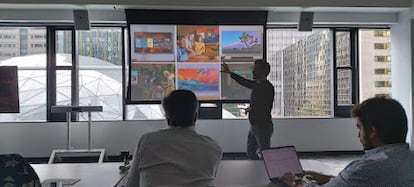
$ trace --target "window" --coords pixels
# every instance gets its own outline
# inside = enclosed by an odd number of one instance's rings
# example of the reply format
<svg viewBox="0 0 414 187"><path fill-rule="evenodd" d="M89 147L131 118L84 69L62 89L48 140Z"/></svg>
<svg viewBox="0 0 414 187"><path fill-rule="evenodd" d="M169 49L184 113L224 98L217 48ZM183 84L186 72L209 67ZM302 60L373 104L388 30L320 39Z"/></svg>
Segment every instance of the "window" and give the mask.
<svg viewBox="0 0 414 187"><path fill-rule="evenodd" d="M374 61L377 62L391 62L391 57L389 56L374 56Z"/></svg>
<svg viewBox="0 0 414 187"><path fill-rule="evenodd" d="M375 47L376 44L388 44L391 42L390 31L389 29L359 29L359 47L360 51L359 55L360 79L359 78L360 90L359 94L360 96L360 102L372 97L379 95L391 95L391 82L387 82L391 79L391 48L381 49ZM384 33L382 34L379 38L379 33Z"/></svg>
<svg viewBox="0 0 414 187"><path fill-rule="evenodd" d="M373 30L373 36L376 37L390 37L390 32L387 28L387 30Z"/></svg>
<svg viewBox="0 0 414 187"><path fill-rule="evenodd" d="M336 47L335 46L336 52L336 65L337 71L336 69L337 85L337 101L338 105L352 105L352 77L351 52L351 33L348 31L339 31L334 34L336 35L335 39Z"/></svg>
<svg viewBox="0 0 414 187"><path fill-rule="evenodd" d="M94 105L103 106L103 112L92 113L92 120L123 120L122 79L122 29L118 27L119 28L95 28L88 31L75 31L78 38L77 46L79 57L79 105ZM80 120L87 120L87 113L80 113ZM86 49L90 46L90 50Z"/></svg>
<svg viewBox="0 0 414 187"><path fill-rule="evenodd" d="M332 115L331 106L332 108L331 83L331 31L327 29L316 29L312 32L299 32L295 29L267 29L267 60L271 65L271 72L268 78L275 87L275 96L272 113L273 117L328 117Z"/></svg>
<svg viewBox="0 0 414 187"><path fill-rule="evenodd" d="M272 116L278 118L331 117L337 112L336 104L340 107L354 105L355 93L359 93L359 101L375 96L392 97L390 32L388 29L344 29L340 30L332 29L316 29L312 32L299 32L295 29L267 29L267 60L271 65L271 72L268 78L275 87L275 98L272 111ZM92 113L92 120L135 120L164 119L163 110L161 104L129 105L123 105L122 64L127 56L123 49L125 45L124 29L117 27L101 27L86 31L60 31L56 33L56 55L58 66L56 78L56 104L71 104L74 87L78 89L79 99L79 105L100 105L104 107L104 112ZM17 65L19 77L20 113L16 114L0 114L0 122L31 121L45 121L47 112L46 101L46 46L46 27L1 27L0 32L0 65ZM248 107L248 103L222 103L222 119L247 118L244 109ZM78 39L76 45L79 56L79 62L78 82L75 86L71 81L72 73L72 32L76 32ZM78 119L82 121L87 120L87 113L80 113ZM357 66L353 55L357 55L358 62ZM360 73L356 77L356 68ZM356 36L358 43L353 43ZM333 103L335 96L337 103ZM355 47L359 50L356 54ZM355 87L356 82L359 86Z"/></svg>
<svg viewBox="0 0 414 187"><path fill-rule="evenodd" d="M126 109L127 114L126 119L129 120L154 120L165 119L163 109L161 104L142 104L138 105L127 105Z"/></svg>
<svg viewBox="0 0 414 187"><path fill-rule="evenodd" d="M46 121L46 49L44 48L34 51L33 52L26 41L32 40L24 33L31 32L36 32L46 34L46 28L42 27L0 27L0 35L3 39L7 39L7 43L4 43L0 49L0 66L18 66L18 71L20 112L15 114L0 114L0 122L6 122L31 121ZM44 37L42 42L46 43L46 39ZM30 54L25 52L30 49ZM19 59L14 57L19 56Z"/></svg>
<svg viewBox="0 0 414 187"><path fill-rule="evenodd" d="M392 96L389 94L375 94L375 97L387 97L388 98Z"/></svg>
<svg viewBox="0 0 414 187"><path fill-rule="evenodd" d="M374 49L388 49L389 48L389 44L387 43L374 43Z"/></svg>
<svg viewBox="0 0 414 187"><path fill-rule="evenodd" d="M375 87L391 87L391 82L389 81L375 81Z"/></svg>
<svg viewBox="0 0 414 187"><path fill-rule="evenodd" d="M222 113L222 118L225 119L243 118L245 119L248 117L246 111L246 110L249 106L249 104L247 103L226 103L221 106L223 106Z"/></svg>
<svg viewBox="0 0 414 187"><path fill-rule="evenodd" d="M387 75L391 73L391 69L387 68L376 68L375 70L375 74L378 75Z"/></svg>
<svg viewBox="0 0 414 187"><path fill-rule="evenodd" d="M32 38L39 39L45 38L45 36L43 35L34 35L34 38L32 35Z"/></svg>

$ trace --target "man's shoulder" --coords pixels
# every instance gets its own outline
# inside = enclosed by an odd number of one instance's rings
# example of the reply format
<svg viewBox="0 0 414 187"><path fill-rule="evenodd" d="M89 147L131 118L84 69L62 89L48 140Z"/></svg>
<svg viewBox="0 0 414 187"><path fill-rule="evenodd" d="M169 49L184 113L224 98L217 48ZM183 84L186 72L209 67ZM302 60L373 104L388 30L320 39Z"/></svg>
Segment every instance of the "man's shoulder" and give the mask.
<svg viewBox="0 0 414 187"><path fill-rule="evenodd" d="M217 144L217 142L210 137L205 135L200 134L195 131L191 130L177 129L163 129L156 131L147 133L142 136L144 139L144 137L148 139L164 138L170 137L173 138L177 138L182 139L182 138L186 139L190 138L196 141L197 139L201 141L209 142L213 144Z"/></svg>
<svg viewBox="0 0 414 187"><path fill-rule="evenodd" d="M215 140L208 136L204 135L203 135L196 133L200 138L210 143L211 144L217 145L218 147L218 144Z"/></svg>
<svg viewBox="0 0 414 187"><path fill-rule="evenodd" d="M272 88L274 87L272 83L268 80L266 80L267 87L268 86Z"/></svg>
<svg viewBox="0 0 414 187"><path fill-rule="evenodd" d="M161 137L165 136L166 132L165 129L161 129L161 130L154 131L152 132L148 132L142 135L141 138L142 139L154 139L154 138L156 139L157 137Z"/></svg>
<svg viewBox="0 0 414 187"><path fill-rule="evenodd" d="M388 157L372 159L360 159L352 161L346 168L347 169L351 171L365 175L368 175L380 172L387 170L391 171L392 170L396 171L405 169L405 166L414 167L414 157L410 158L411 157L406 157L402 156L404 157ZM411 156L414 156L412 153Z"/></svg>
<svg viewBox="0 0 414 187"><path fill-rule="evenodd" d="M188 130L168 129L159 130L154 132L147 133L142 136L141 140L143 140L147 146L152 145L162 145L166 146L166 142L176 145L179 144L185 144L189 146L193 146L202 147L206 148L207 147L218 152L221 152L221 148L215 140L208 136L200 134L194 131Z"/></svg>

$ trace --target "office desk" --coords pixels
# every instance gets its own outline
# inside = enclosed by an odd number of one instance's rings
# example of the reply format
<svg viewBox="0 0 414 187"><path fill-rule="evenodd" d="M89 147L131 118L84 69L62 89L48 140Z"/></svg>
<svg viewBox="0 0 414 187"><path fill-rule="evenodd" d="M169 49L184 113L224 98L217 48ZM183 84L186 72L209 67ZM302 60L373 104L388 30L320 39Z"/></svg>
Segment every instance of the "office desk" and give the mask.
<svg viewBox="0 0 414 187"><path fill-rule="evenodd" d="M123 163L77 163L75 164L33 164L31 165L38 175L41 181L53 178L80 178L81 180L73 186L76 187L113 187L123 175L118 168ZM219 167L215 181L215 186L220 187L243 186L257 187L260 186L275 186L269 183L270 182L267 176L263 162L264 161L240 160L223 160ZM320 171L326 174L336 175L336 173L326 165L318 161L312 160L301 160L301 164L305 170L313 170Z"/></svg>
<svg viewBox="0 0 414 187"><path fill-rule="evenodd" d="M267 175L263 161L243 160L225 160L222 161L216 176L215 182L215 186L221 187L234 186L247 186L251 187L266 186L276 186L278 185L271 184ZM319 171L326 174L333 175L337 175L333 169L326 165L318 161L314 160L300 160L301 164L304 170L312 170Z"/></svg>

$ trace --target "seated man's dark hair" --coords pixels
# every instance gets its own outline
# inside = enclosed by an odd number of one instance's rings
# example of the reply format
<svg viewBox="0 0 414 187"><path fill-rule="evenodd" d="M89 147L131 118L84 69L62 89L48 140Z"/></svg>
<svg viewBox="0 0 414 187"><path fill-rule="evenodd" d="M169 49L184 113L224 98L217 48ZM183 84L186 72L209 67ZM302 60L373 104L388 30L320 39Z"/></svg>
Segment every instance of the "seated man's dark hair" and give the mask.
<svg viewBox="0 0 414 187"><path fill-rule="evenodd" d="M260 68L266 77L270 72L270 69L271 67L269 63L264 60L260 59L262 60L257 60L255 61L255 65L259 65Z"/></svg>
<svg viewBox="0 0 414 187"><path fill-rule="evenodd" d="M407 131L407 117L404 109L400 103L394 99L382 97L374 97L354 106L352 110L352 116L358 118L361 122L365 132L369 134L371 127L375 127L377 129L377 133L382 142L386 144L401 143L405 143L406 139Z"/></svg>
<svg viewBox="0 0 414 187"><path fill-rule="evenodd" d="M196 120L198 107L198 103L197 99L195 95L192 91L184 90L175 90L163 99L162 107L163 106L168 123L169 126L182 127L186 127L194 125Z"/></svg>

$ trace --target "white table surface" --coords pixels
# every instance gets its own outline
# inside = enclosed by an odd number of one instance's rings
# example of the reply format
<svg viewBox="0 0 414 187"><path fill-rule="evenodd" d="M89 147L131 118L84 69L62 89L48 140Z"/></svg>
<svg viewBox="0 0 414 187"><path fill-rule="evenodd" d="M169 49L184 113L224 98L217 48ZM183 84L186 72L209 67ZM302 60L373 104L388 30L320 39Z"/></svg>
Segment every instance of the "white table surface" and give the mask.
<svg viewBox="0 0 414 187"><path fill-rule="evenodd" d="M73 186L76 187L103 187L107 186L110 187L114 186L117 182L124 174L120 172L119 167L122 163L75 163L65 164L59 163L61 164L33 164L31 165L35 170L39 177L41 182L47 179L58 178L80 178L81 180ZM255 187L262 186L274 186L270 182L266 173L263 161L241 160L222 160L215 181L215 186L220 187L243 186ZM312 160L301 160L302 167L306 170L311 170L320 171L326 174L336 175L337 173L326 165L318 161Z"/></svg>
<svg viewBox="0 0 414 187"><path fill-rule="evenodd" d="M119 166L123 163L61 163L57 164L30 164L34 169L38 175L41 182L47 179L60 178L79 178L82 179L73 186L75 187L110 187L114 186L119 179L124 175L119 171Z"/></svg>

